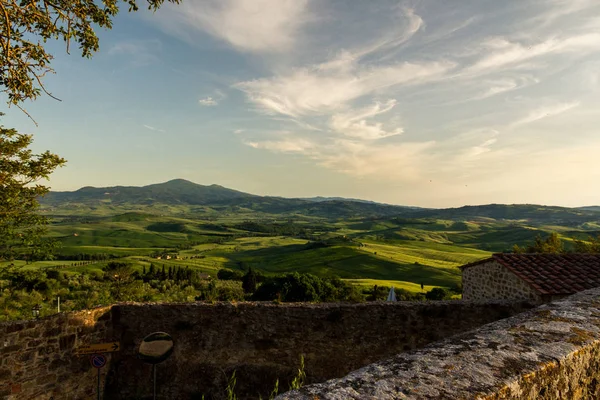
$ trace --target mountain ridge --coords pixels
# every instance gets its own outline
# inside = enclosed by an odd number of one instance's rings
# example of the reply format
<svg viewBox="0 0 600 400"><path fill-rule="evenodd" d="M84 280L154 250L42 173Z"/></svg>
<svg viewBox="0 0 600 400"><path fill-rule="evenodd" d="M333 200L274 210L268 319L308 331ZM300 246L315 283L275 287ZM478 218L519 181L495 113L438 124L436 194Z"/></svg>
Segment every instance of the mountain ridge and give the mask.
<svg viewBox="0 0 600 400"><path fill-rule="evenodd" d="M362 217L366 218L398 216L412 218L434 218L454 220L466 220L476 217L480 217L507 220L528 220L572 223L591 220L600 221L600 206L591 206L575 208L529 204L501 204L469 205L451 208L425 208L386 204L367 200L332 197L288 198L284 197L255 195L227 188L216 184L202 185L183 179L174 179L166 182L140 186L83 187L75 191L51 192L40 200L43 205L58 207L73 204L96 206L108 203L113 206L128 204L143 205L165 204L229 208L278 214L299 214L324 217Z"/></svg>

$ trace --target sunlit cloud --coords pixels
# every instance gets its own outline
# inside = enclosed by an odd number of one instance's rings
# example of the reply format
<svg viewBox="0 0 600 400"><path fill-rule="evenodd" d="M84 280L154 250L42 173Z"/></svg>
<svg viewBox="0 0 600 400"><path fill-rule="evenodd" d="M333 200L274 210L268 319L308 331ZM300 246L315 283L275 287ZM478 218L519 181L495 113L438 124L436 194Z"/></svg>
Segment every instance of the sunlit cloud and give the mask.
<svg viewBox="0 0 600 400"><path fill-rule="evenodd" d="M217 106L222 100L226 98L226 94L222 91L218 89L214 91L214 95L208 96L205 97L198 100L198 103L202 106Z"/></svg>
<svg viewBox="0 0 600 400"><path fill-rule="evenodd" d="M406 182L429 191L429 182L444 182L444 189L485 187L493 191L492 182L502 182L506 176L520 177L505 165L528 165L528 156L542 147L548 154L564 143L564 132L549 126L546 120L566 125L577 122L577 114L592 120L594 105L600 102L597 66L600 61L600 4L595 0L559 0L511 2L484 2L462 5L430 1L383 0L379 2L350 2L344 6L332 1L239 0L202 0L164 9L165 17L159 22L166 31L192 43L200 37L211 40L247 61L247 68L230 82L229 101L245 101L243 112L248 122L227 128L238 140L258 153L271 152L294 163L302 160L357 179L366 178L386 184L402 185ZM200 95L199 105L216 106L226 97L213 90ZM550 158L539 156L540 163Z"/></svg>
<svg viewBox="0 0 600 400"><path fill-rule="evenodd" d="M514 127L522 125L531 123L539 120L556 116L566 112L580 105L580 102L572 102L570 103L562 103L539 108L533 110L526 116L514 122L511 126Z"/></svg>
<svg viewBox="0 0 600 400"><path fill-rule="evenodd" d="M278 52L290 49L296 41L296 36L305 21L309 0L205 0L184 2L180 5L168 7L161 11L164 17L158 19L160 24L167 30L184 39L192 41L190 32L195 30L205 32L228 43L241 51L265 53Z"/></svg>
<svg viewBox="0 0 600 400"><path fill-rule="evenodd" d="M198 103L203 106L214 106L218 105L218 102L214 99L212 97L208 96L208 97L198 100Z"/></svg>

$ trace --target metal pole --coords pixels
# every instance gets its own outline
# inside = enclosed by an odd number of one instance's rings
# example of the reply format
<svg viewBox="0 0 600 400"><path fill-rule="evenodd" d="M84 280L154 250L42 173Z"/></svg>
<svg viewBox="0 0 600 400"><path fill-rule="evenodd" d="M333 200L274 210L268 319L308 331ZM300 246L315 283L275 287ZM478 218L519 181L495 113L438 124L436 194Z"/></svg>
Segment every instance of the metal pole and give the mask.
<svg viewBox="0 0 600 400"><path fill-rule="evenodd" d="M153 364L153 399L156 400L156 364Z"/></svg>
<svg viewBox="0 0 600 400"><path fill-rule="evenodd" d="M97 368L97 399L99 400L101 399L100 386L100 368Z"/></svg>

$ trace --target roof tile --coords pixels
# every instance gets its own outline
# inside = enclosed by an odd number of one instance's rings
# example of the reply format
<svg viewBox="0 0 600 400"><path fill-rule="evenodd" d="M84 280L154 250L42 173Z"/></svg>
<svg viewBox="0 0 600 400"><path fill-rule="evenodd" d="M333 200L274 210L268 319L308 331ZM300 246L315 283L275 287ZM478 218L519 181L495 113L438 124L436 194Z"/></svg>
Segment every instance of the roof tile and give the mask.
<svg viewBox="0 0 600 400"><path fill-rule="evenodd" d="M519 254L501 253L494 254L492 258L529 284L541 294L555 295L570 294L600 286L600 254ZM464 265L462 269L491 260L486 259L475 263Z"/></svg>

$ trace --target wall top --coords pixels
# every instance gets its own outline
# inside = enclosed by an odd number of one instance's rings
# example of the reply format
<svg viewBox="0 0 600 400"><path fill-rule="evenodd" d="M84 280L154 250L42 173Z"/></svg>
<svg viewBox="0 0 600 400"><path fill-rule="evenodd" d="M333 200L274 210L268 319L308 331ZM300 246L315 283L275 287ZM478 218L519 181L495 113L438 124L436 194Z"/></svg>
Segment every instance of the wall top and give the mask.
<svg viewBox="0 0 600 400"><path fill-rule="evenodd" d="M497 321L470 332L452 337L419 350L401 354L387 360L375 363L354 372L341 379L332 380L280 395L278 400L389 399L489 398L503 391L522 390L518 386L521 378L535 376L536 371L557 368L561 362L584 348L588 348L600 340L600 288L595 288L503 320ZM568 377L562 376L562 381L569 381Z"/></svg>

